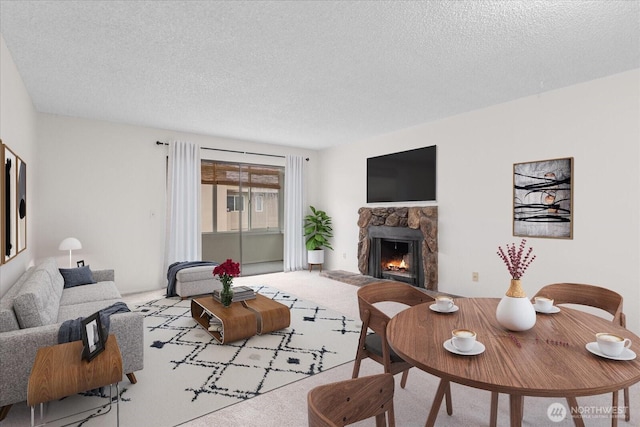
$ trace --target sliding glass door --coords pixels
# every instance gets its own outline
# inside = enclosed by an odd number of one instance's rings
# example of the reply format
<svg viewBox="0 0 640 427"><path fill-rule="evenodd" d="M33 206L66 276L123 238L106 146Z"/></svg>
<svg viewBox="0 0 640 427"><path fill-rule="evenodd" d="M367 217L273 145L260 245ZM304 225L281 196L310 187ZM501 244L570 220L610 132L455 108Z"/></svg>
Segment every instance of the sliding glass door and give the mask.
<svg viewBox="0 0 640 427"><path fill-rule="evenodd" d="M241 263L241 271L246 275L277 271L282 271L283 247L283 182L284 168L272 166L230 163L202 160L202 238L203 260L222 262L228 258Z"/></svg>

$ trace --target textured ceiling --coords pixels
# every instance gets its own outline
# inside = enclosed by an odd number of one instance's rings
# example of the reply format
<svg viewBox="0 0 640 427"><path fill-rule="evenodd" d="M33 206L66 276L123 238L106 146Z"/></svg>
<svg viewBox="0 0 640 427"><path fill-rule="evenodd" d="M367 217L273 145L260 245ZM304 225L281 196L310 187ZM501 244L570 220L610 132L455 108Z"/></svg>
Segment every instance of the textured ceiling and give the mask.
<svg viewBox="0 0 640 427"><path fill-rule="evenodd" d="M219 136L317 149L372 137L452 115L640 67L640 3L636 1L429 1L418 2L320 1L0 1L0 30L38 111Z"/></svg>

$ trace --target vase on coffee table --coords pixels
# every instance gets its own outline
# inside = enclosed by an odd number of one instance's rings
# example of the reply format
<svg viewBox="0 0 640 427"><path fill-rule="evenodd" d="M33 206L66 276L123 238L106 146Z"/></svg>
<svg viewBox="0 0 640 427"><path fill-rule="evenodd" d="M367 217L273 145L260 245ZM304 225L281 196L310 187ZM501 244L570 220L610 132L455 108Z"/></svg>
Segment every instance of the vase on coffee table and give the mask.
<svg viewBox="0 0 640 427"><path fill-rule="evenodd" d="M231 305L233 298L233 290L231 287L231 281L229 281L226 285L223 281L223 288L220 294L221 303L226 307L228 307Z"/></svg>
<svg viewBox="0 0 640 427"><path fill-rule="evenodd" d="M213 275L218 276L222 284L222 289L220 295L220 301L225 307L229 307L231 305L233 298L233 292L232 285L233 277L239 276L240 272L239 263L232 262L232 259L227 259L225 262L215 267L213 271Z"/></svg>

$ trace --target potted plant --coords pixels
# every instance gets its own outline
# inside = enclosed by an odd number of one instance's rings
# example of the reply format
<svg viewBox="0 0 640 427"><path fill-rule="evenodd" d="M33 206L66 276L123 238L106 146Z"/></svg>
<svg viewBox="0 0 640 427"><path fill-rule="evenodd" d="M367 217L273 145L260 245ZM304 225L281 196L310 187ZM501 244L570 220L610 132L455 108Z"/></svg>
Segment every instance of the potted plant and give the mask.
<svg viewBox="0 0 640 427"><path fill-rule="evenodd" d="M304 235L306 239L305 243L308 251L308 263L311 265L324 264L324 247L333 250L329 242L329 238L333 237L331 224L332 224L331 218L326 212L310 206L311 214L306 215L304 225Z"/></svg>

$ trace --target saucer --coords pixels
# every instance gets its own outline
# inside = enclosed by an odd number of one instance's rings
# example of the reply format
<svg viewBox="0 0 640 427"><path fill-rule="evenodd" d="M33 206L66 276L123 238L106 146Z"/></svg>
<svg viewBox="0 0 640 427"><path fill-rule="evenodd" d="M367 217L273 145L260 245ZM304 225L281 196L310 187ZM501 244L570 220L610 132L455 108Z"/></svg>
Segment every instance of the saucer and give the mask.
<svg viewBox="0 0 640 427"><path fill-rule="evenodd" d="M444 348L448 351L455 354L469 356L477 355L482 353L485 351L485 347L481 342L476 341L473 348L469 351L463 352L455 348L451 342L450 338L443 343Z"/></svg>
<svg viewBox="0 0 640 427"><path fill-rule="evenodd" d="M548 314L552 314L560 312L560 308L556 306L552 306L550 310L545 311L540 308L535 305L537 304L533 304L535 311L539 313Z"/></svg>
<svg viewBox="0 0 640 427"><path fill-rule="evenodd" d="M451 313L455 312L459 310L459 308L458 306L454 304L452 308L449 310L443 310L439 309L435 303L429 306L429 308L433 311L441 313Z"/></svg>
<svg viewBox="0 0 640 427"><path fill-rule="evenodd" d="M632 360L636 358L636 353L629 349L624 349L620 355L616 356L608 356L601 352L598 346L597 342L590 342L585 345L586 349L593 354L601 357L610 359L615 360Z"/></svg>

